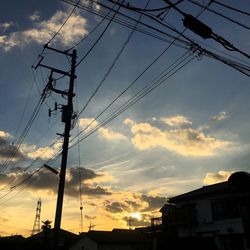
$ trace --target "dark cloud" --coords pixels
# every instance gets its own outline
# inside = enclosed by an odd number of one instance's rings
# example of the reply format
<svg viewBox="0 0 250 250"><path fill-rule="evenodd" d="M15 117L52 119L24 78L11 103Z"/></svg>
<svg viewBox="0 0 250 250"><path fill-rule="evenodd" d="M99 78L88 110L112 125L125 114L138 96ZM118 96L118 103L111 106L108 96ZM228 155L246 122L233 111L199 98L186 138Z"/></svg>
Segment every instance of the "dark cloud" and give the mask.
<svg viewBox="0 0 250 250"><path fill-rule="evenodd" d="M149 226L151 223L151 216L147 214L141 214L141 219L136 218L128 216L126 216L122 219L128 224L126 225L130 224L130 226L135 227L142 227Z"/></svg>
<svg viewBox="0 0 250 250"><path fill-rule="evenodd" d="M98 205L92 202L88 202L86 203L90 206L96 207Z"/></svg>
<svg viewBox="0 0 250 250"><path fill-rule="evenodd" d="M98 185L83 184L82 187L82 194L85 195L95 196L102 195L111 195L112 193L107 189ZM65 189L65 194L67 195L76 197L79 196L79 184L75 185L75 186L70 183L71 182L66 182Z"/></svg>
<svg viewBox="0 0 250 250"><path fill-rule="evenodd" d="M166 203L167 199L165 197L159 196L152 196L142 195L141 198L141 200L146 202L148 203L148 207L145 209L143 210L146 211L150 211L159 209Z"/></svg>
<svg viewBox="0 0 250 250"><path fill-rule="evenodd" d="M128 209L128 205L124 203L118 202L106 202L105 208L103 208L109 212L114 213L120 213L127 210Z"/></svg>
<svg viewBox="0 0 250 250"><path fill-rule="evenodd" d="M87 215L83 216L86 218L85 219L89 220L93 220L96 219L96 216L92 216Z"/></svg>
<svg viewBox="0 0 250 250"><path fill-rule="evenodd" d="M16 145L10 143L6 138L2 137L0 137L0 157L4 158L8 158L10 157L14 160L19 160L25 158L25 156Z"/></svg>
<svg viewBox="0 0 250 250"><path fill-rule="evenodd" d="M30 178L31 182L27 188L30 190L46 190L51 192L55 194L57 193L58 185L58 177L46 169L44 169L39 172L35 174ZM96 177L101 176L90 169L80 168L81 175L82 189L82 194L89 195L110 195L111 193L107 189L95 184L90 184L85 183L86 180L90 180ZM79 174L79 169L73 168L69 168L67 172L67 177L65 183L65 194L71 196L75 197L79 196L79 181L80 183ZM31 174L31 172L24 172L19 168L15 168L10 172L6 174L0 176L0 184L8 184L11 180L11 187L16 186L21 183L28 178Z"/></svg>
<svg viewBox="0 0 250 250"><path fill-rule="evenodd" d="M124 201L131 207L136 210L142 206L138 203L134 201L128 200Z"/></svg>
<svg viewBox="0 0 250 250"><path fill-rule="evenodd" d="M75 196L79 195L79 187L80 179L81 177L82 189L82 194L91 195L110 195L111 193L106 189L97 185L93 185L84 183L84 181L93 179L97 177L102 176L101 175L94 172L93 170L84 168L70 168L68 174L69 172L69 178L66 182L65 187L65 192L66 194L71 196Z"/></svg>
<svg viewBox="0 0 250 250"><path fill-rule="evenodd" d="M127 213L136 212L148 212L158 210L165 204L167 199L165 197L157 196L140 195L135 195L135 197L136 201L132 200L126 200L122 202L118 201L111 201L113 202L106 200L104 203L104 209L109 212L114 213L129 212ZM141 204L145 201L148 205L145 209L145 205ZM140 203L138 200L142 201Z"/></svg>
<svg viewBox="0 0 250 250"><path fill-rule="evenodd" d="M14 159L18 159L24 157L24 156L21 152L17 147L16 145L12 144L11 143L9 140L9 135L6 133L2 131L0 131L0 157L6 158L9 157L13 157Z"/></svg>

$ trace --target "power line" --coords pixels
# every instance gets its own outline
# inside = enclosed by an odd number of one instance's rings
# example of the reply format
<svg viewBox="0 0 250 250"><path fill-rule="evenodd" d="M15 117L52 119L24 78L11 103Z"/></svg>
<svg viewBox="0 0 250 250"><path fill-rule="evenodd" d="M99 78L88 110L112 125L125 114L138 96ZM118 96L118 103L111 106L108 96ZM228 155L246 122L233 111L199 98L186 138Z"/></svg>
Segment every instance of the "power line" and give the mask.
<svg viewBox="0 0 250 250"><path fill-rule="evenodd" d="M248 30L250 30L250 27L227 16L212 9L208 8L207 9L208 11L227 20L235 24L239 25L239 26ZM192 0L187 0L191 3L200 7L204 7L203 5L199 3Z"/></svg>
<svg viewBox="0 0 250 250"><path fill-rule="evenodd" d="M0 170L0 174L1 174L6 170L10 163L18 152L22 143L30 129L32 125L40 110L42 104L45 98L47 91L44 91L44 92L40 98L28 122L20 136L17 140L13 142L13 143L9 148L9 152L5 161L2 165Z"/></svg>
<svg viewBox="0 0 250 250"><path fill-rule="evenodd" d="M79 182L79 194L80 210L80 232L83 232L83 208L82 191L82 184L81 167L81 160L80 147L80 143L78 143L78 148L77 146L78 154L78 166ZM78 111L78 94L77 83L76 86L76 108ZM79 134L79 123L77 123L77 133ZM79 140L79 136L78 137L78 142Z"/></svg>
<svg viewBox="0 0 250 250"><path fill-rule="evenodd" d="M164 37L161 37L155 33L151 33L154 31L169 38L169 39L176 39L175 45L176 45L182 48L185 48L185 46L188 46L188 42L184 40L179 38L177 40L175 35L174 36L148 24L139 21L138 24L142 25L145 28L138 27L136 27L136 31L140 32L153 37L160 40L170 43L172 42L172 40L168 40ZM118 11L119 16L116 16L113 20L113 22L115 22L123 26L130 28L134 27L134 23L136 23L138 20L121 12ZM82 4L79 4L78 8L85 10L96 15L101 16L105 15L104 12L91 9L87 8L90 6L86 6ZM112 10L112 8L102 3L97 2L100 6L104 7L105 9ZM75 4L74 3L74 0L61 0L71 5ZM107 19L111 20L111 17L107 16ZM130 23L126 20L129 20L133 22L133 23ZM96 3L96 1L91 0L93 1L92 2ZM120 17L126 18L125 20ZM149 29L145 29L146 26Z"/></svg>
<svg viewBox="0 0 250 250"><path fill-rule="evenodd" d="M82 141L94 133L100 128L104 126L113 120L118 116L129 108L136 103L141 99L163 83L169 78L176 73L182 68L194 59L194 57L187 61L186 61L189 56L190 58L190 55L186 54L189 52L185 52L185 53L169 66L165 71L167 71L164 75L159 78L161 79L155 80L155 79L144 87L128 100L118 108L101 123L100 123L93 128L85 135L80 139L80 143ZM70 148L71 148L77 144L77 141L76 143L71 145ZM82 131L85 131L87 127L91 126L89 125Z"/></svg>
<svg viewBox="0 0 250 250"><path fill-rule="evenodd" d="M3 205L14 198L17 195L21 192L29 185L35 180L31 178L40 171L43 167L42 165L40 168L35 171L27 177L22 181L21 180L20 185L17 186L19 187L23 185L23 187L17 191L17 192L7 199L0 203L0 205ZM5 197L1 197L1 199L3 198Z"/></svg>
<svg viewBox="0 0 250 250"><path fill-rule="evenodd" d="M13 191L23 185L29 180L44 167L42 166L36 170L31 174L22 180L15 186L12 188L10 189L12 190L8 191L10 192L0 197L0 199L2 199L7 196ZM2 204L1 202L0 205Z"/></svg>
<svg viewBox="0 0 250 250"><path fill-rule="evenodd" d="M106 16L104 16L100 22L98 22L96 26L86 35L81 39L74 45L70 48L65 51L68 51L72 50L72 49L77 47L78 46L85 40L93 33L95 32L104 21L108 15L109 15L111 11L107 13Z"/></svg>
<svg viewBox="0 0 250 250"><path fill-rule="evenodd" d="M128 5L131 9L140 11L149 12L155 12L160 11L167 10L171 8L171 6L167 6L159 8L153 9L146 9L146 6L144 9L140 8L134 6L129 3L128 4ZM185 0L180 0L175 3L174 4L175 6L179 4Z"/></svg>
<svg viewBox="0 0 250 250"><path fill-rule="evenodd" d="M250 16L250 13L246 12L242 10L238 9L235 8L220 2L215 0L213 0L213 2L219 5L232 10L242 14L244 14L248 16Z"/></svg>
<svg viewBox="0 0 250 250"><path fill-rule="evenodd" d="M78 1L78 2L74 7L68 16L57 31L45 45L46 46L48 46L51 41L55 38L65 25L73 14L75 10L77 7L77 6L81 0Z"/></svg>
<svg viewBox="0 0 250 250"><path fill-rule="evenodd" d="M181 36L190 42L185 41L186 45L185 44L185 48L199 48L201 53L207 52L204 55L211 57L211 52L205 49L201 48L201 46L196 43L179 31L173 27L170 26L163 23L154 16L150 15L147 14L147 16L155 21L160 24L165 25L163 26L178 34L180 35L177 37L175 37L171 36L176 39L174 40L176 41L180 39L179 36ZM248 76L249 76L249 73L245 73L245 70L247 67L240 68L242 64L235 62L232 60L227 60L231 63L227 63L225 59L224 59L221 61L229 66L231 66L232 61L233 63L233 65L232 67L236 69L242 73ZM155 28L144 23L139 22L141 23L140 24L147 26L165 35L169 35L169 34L162 31L163 30L155 29ZM220 56L214 54L215 56L212 58L219 60L220 62ZM130 18L130 17L121 13L118 14L123 15L126 17ZM110 8L105 5L101 5L105 8ZM127 6L123 5L124 8L128 8ZM112 2L114 2L115 1L109 0L107 1ZM234 66L238 64L238 66L236 67ZM200 15L202 13L201 11ZM185 40L180 40L183 41ZM66 0L62 0L64 1ZM95 0L91 0L93 1Z"/></svg>
<svg viewBox="0 0 250 250"><path fill-rule="evenodd" d="M174 41L172 41L172 43L165 48L148 66L136 77L136 79L131 82L122 92L107 105L105 109L96 116L85 128L85 129L80 132L81 133L85 132L93 123L95 121L105 112L112 106L115 102L137 82L139 78L143 75L159 60L170 48L174 43ZM77 137L75 137L70 141L72 141Z"/></svg>
<svg viewBox="0 0 250 250"><path fill-rule="evenodd" d="M1 197L0 198L1 199L8 196L9 195L14 191L19 189L20 190L8 199L1 203L0 204L0 205L4 204L8 201L10 200L19 193L26 188L26 186L30 185L34 180L32 178L35 174L39 173L45 164L49 164L48 163L53 161L58 158L61 154L61 150L58 150L51 158L44 163L41 163L41 166L36 170L32 173L27 176L27 177L16 184L9 189L8 193L7 193ZM54 141L51 145L48 146L47 150L46 150L40 154L37 158L24 169L23 170L21 173L23 173L29 169L34 163L38 161L43 154L51 147L54 146L52 145L58 142ZM15 178L11 180L5 185L5 187L10 184L15 180ZM20 187L26 183L28 181L29 181L24 187L20 189Z"/></svg>
<svg viewBox="0 0 250 250"><path fill-rule="evenodd" d="M113 20L120 8L120 6L117 6L119 7L115 10L114 14L107 25L98 38L94 43L89 50L79 61L76 65L77 68L80 64L81 64L84 59L85 61L85 59L95 47L97 44L101 39L111 24Z"/></svg>
<svg viewBox="0 0 250 250"><path fill-rule="evenodd" d="M211 28L206 25L191 15L187 14L174 5L168 0L163 0L184 16L183 22L184 26L200 36L205 39L210 38L211 38L220 43L222 46L231 51L235 51L247 57L248 58L250 58L250 56L246 53L233 45L224 38L214 33ZM146 16L156 21L157 22L162 24L178 34L180 34L180 32L174 28L168 25L164 24L153 16L149 15L145 13ZM183 37L192 43L195 43L189 38L181 34L182 38ZM108 0L112 2L114 1L112 0Z"/></svg>
<svg viewBox="0 0 250 250"><path fill-rule="evenodd" d="M137 23L135 24L133 29L130 32L127 38L123 44L121 48L116 55L113 61L107 71L98 85L92 94L87 101L84 106L78 114L79 117L82 113L87 107L90 102L93 98L104 83L107 78L110 74L112 70L116 64L124 50L132 37L134 33L139 21L140 21L142 16L140 16ZM149 0L147 4L148 6L148 4L150 0Z"/></svg>
<svg viewBox="0 0 250 250"><path fill-rule="evenodd" d="M36 163L37 163L46 152L57 143L59 142L56 140L53 142L48 146L47 146L46 150L45 150L39 154L40 155L35 158L37 159L35 159L26 167L20 172L21 174L25 172L29 169ZM7 186L11 186L9 185L14 182L16 178L14 176L0 191L8 188L7 187ZM10 188L11 191L13 191L13 187L19 186L17 184L15 185L12 184L12 186ZM41 162L41 165L43 165L46 163L42 164Z"/></svg>

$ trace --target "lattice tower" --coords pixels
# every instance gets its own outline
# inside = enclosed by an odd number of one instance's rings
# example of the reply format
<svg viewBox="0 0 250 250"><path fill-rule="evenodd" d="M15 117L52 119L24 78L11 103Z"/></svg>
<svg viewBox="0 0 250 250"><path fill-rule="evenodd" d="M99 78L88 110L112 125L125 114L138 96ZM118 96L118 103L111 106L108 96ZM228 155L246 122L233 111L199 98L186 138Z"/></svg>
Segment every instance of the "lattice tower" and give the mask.
<svg viewBox="0 0 250 250"><path fill-rule="evenodd" d="M32 234L33 235L39 233L41 231L40 222L41 206L41 199L40 197L37 203L36 214L33 227Z"/></svg>

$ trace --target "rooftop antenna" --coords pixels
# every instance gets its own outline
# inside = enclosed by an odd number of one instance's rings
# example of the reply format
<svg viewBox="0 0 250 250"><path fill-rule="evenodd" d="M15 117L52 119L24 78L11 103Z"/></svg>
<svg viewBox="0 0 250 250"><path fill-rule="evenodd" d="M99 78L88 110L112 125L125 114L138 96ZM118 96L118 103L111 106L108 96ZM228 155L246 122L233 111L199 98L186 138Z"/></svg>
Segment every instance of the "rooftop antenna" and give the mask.
<svg viewBox="0 0 250 250"><path fill-rule="evenodd" d="M89 226L89 231L92 231L92 228L93 230L96 225L93 225L91 222L91 220Z"/></svg>

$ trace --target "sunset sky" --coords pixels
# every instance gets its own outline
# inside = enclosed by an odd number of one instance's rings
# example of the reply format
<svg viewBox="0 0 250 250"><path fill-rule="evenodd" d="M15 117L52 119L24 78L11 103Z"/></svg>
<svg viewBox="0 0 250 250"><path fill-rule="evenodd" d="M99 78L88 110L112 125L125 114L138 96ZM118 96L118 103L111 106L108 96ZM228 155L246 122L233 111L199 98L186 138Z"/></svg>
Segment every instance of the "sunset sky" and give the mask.
<svg viewBox="0 0 250 250"><path fill-rule="evenodd" d="M165 39L171 39L158 31L161 30L175 36L179 36L162 24L176 28L179 32L183 32L182 15L173 9L153 13L161 23L123 8L118 9L138 21L155 27L155 37L120 25L88 12L77 8L63 26L74 7L61 1L44 0L10 1L3 0L0 12L0 167L0 235L21 234L28 237L32 231L38 198L42 199L41 220L50 220L54 223L58 176L41 166L45 163L56 169L60 170L60 156L56 157L61 150L62 138L55 133L63 133L64 125L61 121L61 112L57 109L49 118L48 110L66 103L65 98L53 92L47 94L40 108L35 110L48 79L50 71L39 66L36 70L30 67L36 63L40 53L44 56L43 64L67 71L70 67L69 58L49 50L43 50L43 45L50 41L50 46L64 51L76 45L78 63L87 54L76 70L74 109L78 117L71 132L62 221L62 228L76 233L80 232L80 203L79 188L81 179L83 210L83 228L86 232L91 222L95 230L111 230L115 228L127 228L127 218L132 218L132 226L147 226L151 217L160 216L159 210L169 197L214 183L224 181L235 171L249 171L250 149L250 99L250 84L249 77L224 63L206 56L194 54L186 46L170 45ZM200 14L202 8L185 0L176 6L186 13L196 16L216 33L227 40L241 51L249 54L250 43L249 16L225 8L215 3L210 4L209 8L238 21L241 25L232 22L207 10ZM212 39L204 40L187 29L183 34L210 51L238 63L249 66L249 58L236 51L230 51ZM104 121L144 87L158 79L161 84L105 125L101 126ZM192 60L170 77L166 73L172 63L183 55ZM137 1L127 1L139 8L155 9L166 6L165 1ZM219 1L250 13L250 5L248 1ZM107 13L104 7L87 0L81 0L84 5L95 11ZM56 81L56 88L67 91L69 78L65 77ZM84 106L99 85L97 92L84 109ZM118 8L106 0L100 1L111 7ZM116 98L118 98L105 112L101 112ZM137 22L137 29L147 29ZM153 61L166 49L158 61ZM89 135L99 125L99 130ZM205 5L210 1L198 1ZM37 112L33 120L32 113Z"/></svg>

